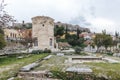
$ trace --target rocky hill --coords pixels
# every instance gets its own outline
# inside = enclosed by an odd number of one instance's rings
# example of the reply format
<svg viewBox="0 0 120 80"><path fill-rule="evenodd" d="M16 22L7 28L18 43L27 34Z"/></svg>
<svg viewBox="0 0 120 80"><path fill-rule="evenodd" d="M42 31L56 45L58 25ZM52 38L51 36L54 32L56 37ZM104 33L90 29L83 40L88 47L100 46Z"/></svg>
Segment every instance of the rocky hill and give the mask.
<svg viewBox="0 0 120 80"><path fill-rule="evenodd" d="M89 32L90 32L90 29L89 28L85 28L81 27L78 25L74 25L66 23L56 22L55 21L55 26L61 27L62 26L66 29L67 26L68 30L72 31L76 31L78 29L82 31ZM32 23L26 23L24 24L25 26L23 27L30 28L28 27L32 28ZM21 27L21 29L23 24L21 23L14 23L14 25L12 26L17 27L15 26L20 27Z"/></svg>
<svg viewBox="0 0 120 80"><path fill-rule="evenodd" d="M89 28L85 28L81 27L78 25L74 25L66 23L57 22L56 21L55 26L61 27L62 25L66 30L66 26L68 30L72 31L76 31L78 29L82 31L89 32L90 32L90 29Z"/></svg>

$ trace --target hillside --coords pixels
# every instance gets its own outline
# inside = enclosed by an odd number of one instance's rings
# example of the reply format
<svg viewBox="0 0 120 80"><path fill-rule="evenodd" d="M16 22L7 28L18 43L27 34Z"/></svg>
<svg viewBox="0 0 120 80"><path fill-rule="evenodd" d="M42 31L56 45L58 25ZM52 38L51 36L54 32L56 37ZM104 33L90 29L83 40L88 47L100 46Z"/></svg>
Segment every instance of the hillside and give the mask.
<svg viewBox="0 0 120 80"><path fill-rule="evenodd" d="M78 25L74 25L66 23L57 22L56 21L55 26L61 27L62 26L66 29L67 26L68 30L72 31L76 31L78 29L82 31L89 32L90 32L90 29L89 28L85 28L81 27Z"/></svg>

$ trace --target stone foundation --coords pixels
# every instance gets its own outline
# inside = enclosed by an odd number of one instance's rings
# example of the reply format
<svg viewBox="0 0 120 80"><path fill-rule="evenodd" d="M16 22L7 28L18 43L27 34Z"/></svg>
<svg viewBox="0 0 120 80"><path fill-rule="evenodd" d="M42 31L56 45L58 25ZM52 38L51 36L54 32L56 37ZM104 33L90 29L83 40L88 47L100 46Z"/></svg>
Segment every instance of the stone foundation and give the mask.
<svg viewBox="0 0 120 80"><path fill-rule="evenodd" d="M18 77L23 79L24 80L57 80L59 79L55 79L49 78L48 72L46 71L36 71L32 72L20 72L18 73Z"/></svg>

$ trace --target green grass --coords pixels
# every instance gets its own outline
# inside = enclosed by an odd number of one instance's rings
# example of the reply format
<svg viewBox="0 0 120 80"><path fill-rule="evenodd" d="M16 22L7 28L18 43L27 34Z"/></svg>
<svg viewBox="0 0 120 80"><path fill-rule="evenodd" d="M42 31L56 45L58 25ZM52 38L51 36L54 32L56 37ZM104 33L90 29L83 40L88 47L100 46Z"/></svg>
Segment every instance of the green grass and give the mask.
<svg viewBox="0 0 120 80"><path fill-rule="evenodd" d="M0 80L6 80L11 77L16 75L21 67L22 67L35 61L48 55L49 54L40 54L36 55L38 54L34 55L36 54L32 54L28 57L25 57L21 59L17 59L16 56L2 57L0 57ZM23 56L28 56L26 55L25 55Z"/></svg>
<svg viewBox="0 0 120 80"><path fill-rule="evenodd" d="M64 62L66 58L66 57L61 56L57 56L53 55L49 60L45 60L40 63L43 64L35 69L36 70L57 70L55 69L59 70L63 70L61 69L65 68L66 64L65 66Z"/></svg>
<svg viewBox="0 0 120 80"><path fill-rule="evenodd" d="M16 58L18 57L12 56L8 56L10 57L5 56L3 57L1 57L0 60L0 66L3 66L8 65L14 63L16 62L14 61L20 61Z"/></svg>
<svg viewBox="0 0 120 80"><path fill-rule="evenodd" d="M35 71L42 70L48 70L61 71L65 71L66 68L70 66L74 66L77 65L82 66L86 66L90 67L93 71L94 74L98 77L105 77L110 78L107 80L120 80L120 64L102 63L104 62L99 63L95 63L93 62L89 63L77 64L68 64L63 62L67 59L65 56L59 56L53 55L49 60L45 60L39 63L42 65L34 69ZM2 63L3 65L7 65L9 62L10 63L14 64L15 66L16 67L11 69L11 71L14 71L14 74L13 75L18 71L21 66L31 63L36 60L40 58L42 57L40 56L47 56L44 54L40 54L42 55L31 55L30 57L22 59L18 59L15 61L14 61L15 59L12 61L13 60L9 61L8 62L7 64L6 63ZM7 71L3 74L7 74L5 73L9 74L8 73ZM5 79L0 79L1 80L7 80ZM22 64L20 65L16 65L17 64ZM116 59L120 60L117 58L116 58ZM0 67L1 69L1 65ZM9 73L11 73L10 71Z"/></svg>
<svg viewBox="0 0 120 80"><path fill-rule="evenodd" d="M105 77L109 78L109 80L120 80L120 64L116 64L106 63L86 63L84 64L92 68L93 71L95 75L100 76L107 76Z"/></svg>

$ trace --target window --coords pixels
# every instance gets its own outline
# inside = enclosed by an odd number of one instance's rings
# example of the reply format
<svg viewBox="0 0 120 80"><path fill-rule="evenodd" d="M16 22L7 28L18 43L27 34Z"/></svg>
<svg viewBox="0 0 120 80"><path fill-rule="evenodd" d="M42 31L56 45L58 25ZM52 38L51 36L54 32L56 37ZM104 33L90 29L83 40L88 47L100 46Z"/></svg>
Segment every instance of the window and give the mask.
<svg viewBox="0 0 120 80"><path fill-rule="evenodd" d="M10 37L12 37L12 33L10 33Z"/></svg>
<svg viewBox="0 0 120 80"><path fill-rule="evenodd" d="M13 39L14 37L14 32L13 34Z"/></svg>
<svg viewBox="0 0 120 80"><path fill-rule="evenodd" d="M44 27L44 24L41 25Z"/></svg>
<svg viewBox="0 0 120 80"><path fill-rule="evenodd" d="M8 35L6 37L8 40Z"/></svg>
<svg viewBox="0 0 120 80"><path fill-rule="evenodd" d="M34 42L34 46L38 46L38 38L36 37Z"/></svg>
<svg viewBox="0 0 120 80"><path fill-rule="evenodd" d="M14 36L16 39L16 34Z"/></svg>
<svg viewBox="0 0 120 80"><path fill-rule="evenodd" d="M50 46L52 46L52 38L50 38Z"/></svg>

